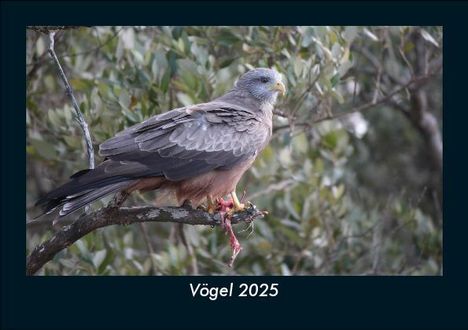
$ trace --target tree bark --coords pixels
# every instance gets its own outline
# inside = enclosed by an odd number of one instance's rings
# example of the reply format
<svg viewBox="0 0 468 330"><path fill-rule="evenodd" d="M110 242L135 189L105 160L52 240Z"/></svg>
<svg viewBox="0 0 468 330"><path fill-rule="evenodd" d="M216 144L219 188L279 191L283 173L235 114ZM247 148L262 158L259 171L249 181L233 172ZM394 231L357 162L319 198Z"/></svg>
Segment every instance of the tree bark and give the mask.
<svg viewBox="0 0 468 330"><path fill-rule="evenodd" d="M51 260L59 252L87 234L99 228L114 225L127 225L135 223L150 222L170 222L197 225L204 225L217 226L222 223L220 214L211 214L199 209L193 209L189 205L180 207L129 207L123 208L109 207L103 208L90 214L84 215L71 224L63 227L48 240L37 246L35 248L27 258L26 267L26 275L33 275L46 263ZM248 223L259 217L263 217L265 212L258 210L255 205L251 205L243 211L232 215L231 220L232 225L242 222Z"/></svg>

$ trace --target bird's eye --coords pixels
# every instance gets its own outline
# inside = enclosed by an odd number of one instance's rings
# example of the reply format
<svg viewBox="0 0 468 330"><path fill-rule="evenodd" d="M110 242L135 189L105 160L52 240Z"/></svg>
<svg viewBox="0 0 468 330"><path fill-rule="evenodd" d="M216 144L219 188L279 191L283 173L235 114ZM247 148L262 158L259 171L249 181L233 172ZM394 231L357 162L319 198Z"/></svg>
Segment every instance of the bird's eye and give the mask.
<svg viewBox="0 0 468 330"><path fill-rule="evenodd" d="M266 77L261 77L260 80L262 83L266 83L270 80Z"/></svg>

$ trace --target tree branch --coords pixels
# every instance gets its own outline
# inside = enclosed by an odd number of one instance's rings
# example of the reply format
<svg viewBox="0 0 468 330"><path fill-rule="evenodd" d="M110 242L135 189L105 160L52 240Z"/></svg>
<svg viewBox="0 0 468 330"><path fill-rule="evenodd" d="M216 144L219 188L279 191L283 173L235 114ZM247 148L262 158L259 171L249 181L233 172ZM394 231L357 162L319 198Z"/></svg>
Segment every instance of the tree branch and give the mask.
<svg viewBox="0 0 468 330"><path fill-rule="evenodd" d="M70 97L75 113L78 122L83 132L84 137L87 148L88 158L88 166L91 170L95 167L94 156L94 151L90 134L88 126L79 107L75 97L71 86L70 85L62 67L56 55L54 48L55 41L54 39L56 31L50 31L49 36L50 42L48 51L50 55L55 62L59 70L59 74L65 85L67 95Z"/></svg>
<svg viewBox="0 0 468 330"><path fill-rule="evenodd" d="M324 121L328 120L332 120L340 118L356 112L362 112L366 111L391 100L395 96L409 88L416 89L420 87L427 82L434 76L438 74L441 68L441 65L436 67L436 69L431 72L427 74L412 78L406 83L378 100L369 102L357 107L351 109L347 111L337 113L331 116L329 115L313 119L309 122L304 122L294 123L294 126L310 127L314 124ZM281 126L278 126L273 129L274 132L290 128L290 125L285 125Z"/></svg>
<svg viewBox="0 0 468 330"><path fill-rule="evenodd" d="M72 244L87 234L99 228L115 225L127 225L135 223L152 222L169 222L196 225L208 225L213 227L221 224L221 218L220 214L211 214L199 209L194 209L187 205L180 207L135 207L127 208L106 207L90 214L84 215L71 224L63 227L48 240L37 246L35 248L27 258L26 267L26 275L33 275L46 263L51 260L59 252ZM231 216L231 223L236 224L242 222L248 223L252 222L255 218L264 216L265 212L258 210L254 204L242 211Z"/></svg>
<svg viewBox="0 0 468 330"><path fill-rule="evenodd" d="M46 34L50 34L52 31L69 30L78 29L82 27L83 26L27 26L27 29L42 33Z"/></svg>
<svg viewBox="0 0 468 330"><path fill-rule="evenodd" d="M429 100L427 93L424 89L412 91L411 97L410 118L412 122L420 131L424 137L428 147L430 155L433 161L434 166L438 171L442 171L443 165L443 142L436 116L430 111ZM427 73L426 50L423 39L419 32L413 34L413 41L415 44L416 55L415 62L415 71L419 74ZM437 65L443 66L442 65L441 61Z"/></svg>
<svg viewBox="0 0 468 330"><path fill-rule="evenodd" d="M110 43L114 39L118 36L118 34L123 30L123 26L119 29L114 31L112 35L107 38L104 42L100 42L97 46L84 51L73 53L67 53L67 52L59 54L60 58L70 58L89 54L98 51ZM26 67L34 66L33 67L41 65L53 59L41 58L38 59L26 64ZM28 29L38 32L44 33L48 34L50 30L43 30L33 27L28 27Z"/></svg>

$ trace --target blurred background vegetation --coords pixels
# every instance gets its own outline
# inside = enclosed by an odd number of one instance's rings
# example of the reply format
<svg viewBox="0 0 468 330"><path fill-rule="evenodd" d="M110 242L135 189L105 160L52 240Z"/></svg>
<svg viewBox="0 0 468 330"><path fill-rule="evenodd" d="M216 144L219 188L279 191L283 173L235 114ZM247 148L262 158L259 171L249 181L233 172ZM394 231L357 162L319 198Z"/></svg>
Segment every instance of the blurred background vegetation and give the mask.
<svg viewBox="0 0 468 330"><path fill-rule="evenodd" d="M88 235L57 255L38 273L48 275L169 275L192 274L287 275L377 274L442 275L442 27L316 27L95 27L67 29L57 33L55 48L89 125L96 151L99 144L119 131L151 116L177 107L210 100L228 90L240 74L253 67L274 67L283 75L289 92L277 106L272 141L237 187L240 193L245 189L247 199L270 213L266 218L255 221L253 226L237 225L235 229L243 248L232 270L226 265L231 253L227 236L218 228L170 224L150 224L103 228ZM40 195L65 182L70 175L87 166L85 146L56 67L47 54L49 36L28 28L26 63L27 207L26 218L30 219L38 212L32 206ZM53 227L50 216L26 227L27 253L64 224L73 220L73 215ZM155 193L134 196L127 204L150 204ZM109 202L108 198L91 206L96 209Z"/></svg>

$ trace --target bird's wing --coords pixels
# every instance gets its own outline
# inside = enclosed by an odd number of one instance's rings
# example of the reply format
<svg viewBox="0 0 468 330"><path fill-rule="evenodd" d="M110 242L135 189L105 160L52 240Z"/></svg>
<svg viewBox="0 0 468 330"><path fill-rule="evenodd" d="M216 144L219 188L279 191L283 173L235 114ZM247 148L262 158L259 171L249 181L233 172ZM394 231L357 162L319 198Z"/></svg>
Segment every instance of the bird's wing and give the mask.
<svg viewBox="0 0 468 330"><path fill-rule="evenodd" d="M175 181L186 179L202 174L214 169L228 169L245 160L255 156L262 149L269 139L270 133L269 127L258 118L253 110L224 102L211 102L177 109L155 116L120 133L100 145L100 154L110 160L109 164L105 170L111 177L113 172L133 177L164 175L167 179Z"/></svg>

